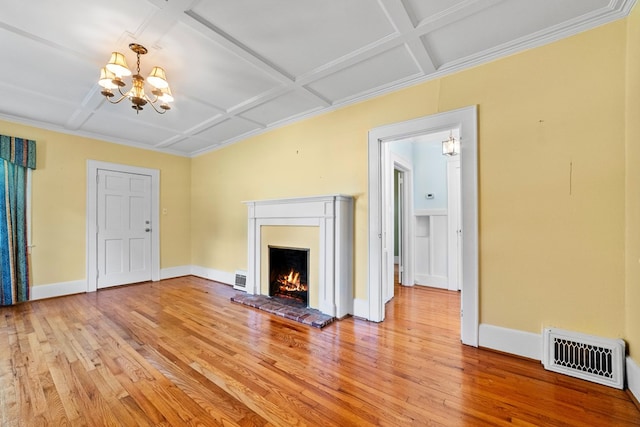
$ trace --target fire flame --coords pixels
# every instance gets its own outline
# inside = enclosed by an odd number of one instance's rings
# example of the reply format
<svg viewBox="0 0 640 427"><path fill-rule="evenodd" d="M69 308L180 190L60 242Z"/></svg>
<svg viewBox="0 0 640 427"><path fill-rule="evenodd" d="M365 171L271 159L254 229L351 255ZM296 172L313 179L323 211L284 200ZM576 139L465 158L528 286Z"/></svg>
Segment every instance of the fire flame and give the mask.
<svg viewBox="0 0 640 427"><path fill-rule="evenodd" d="M283 275L278 278L277 281L280 285L280 290L289 292L298 291L307 291L308 288L306 284L300 283L300 273L295 271L292 268L289 273L290 274Z"/></svg>

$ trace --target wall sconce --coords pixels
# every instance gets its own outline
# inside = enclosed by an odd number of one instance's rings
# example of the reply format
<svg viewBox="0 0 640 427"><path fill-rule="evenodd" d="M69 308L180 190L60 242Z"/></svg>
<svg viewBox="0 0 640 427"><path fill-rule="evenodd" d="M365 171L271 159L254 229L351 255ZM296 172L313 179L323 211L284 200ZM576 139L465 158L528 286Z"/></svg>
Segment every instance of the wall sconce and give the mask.
<svg viewBox="0 0 640 427"><path fill-rule="evenodd" d="M454 138L451 130L448 140L442 142L442 154L448 156L454 156L459 154L460 150L460 143L459 139Z"/></svg>

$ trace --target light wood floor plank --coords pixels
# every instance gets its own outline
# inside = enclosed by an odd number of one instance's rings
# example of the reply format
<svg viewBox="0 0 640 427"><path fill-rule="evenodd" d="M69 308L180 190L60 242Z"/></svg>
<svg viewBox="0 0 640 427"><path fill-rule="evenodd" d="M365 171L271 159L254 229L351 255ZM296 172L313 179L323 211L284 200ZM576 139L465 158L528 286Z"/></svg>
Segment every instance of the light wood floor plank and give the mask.
<svg viewBox="0 0 640 427"><path fill-rule="evenodd" d="M111 425L134 426L386 426L640 426L640 412L626 392L546 371L539 362L461 345L459 335L459 293L442 290L396 287L396 296L387 306L387 319L378 324L350 317L319 330L230 302L235 292L231 287L199 278L185 277L151 283L146 283L0 308L0 426L65 425L78 426Z"/></svg>

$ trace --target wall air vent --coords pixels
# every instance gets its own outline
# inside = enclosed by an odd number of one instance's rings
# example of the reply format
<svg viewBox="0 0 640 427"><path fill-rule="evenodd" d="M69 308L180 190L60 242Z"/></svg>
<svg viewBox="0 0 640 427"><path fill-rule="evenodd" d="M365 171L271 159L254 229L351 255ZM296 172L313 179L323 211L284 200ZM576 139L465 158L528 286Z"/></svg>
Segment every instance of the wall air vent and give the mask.
<svg viewBox="0 0 640 427"><path fill-rule="evenodd" d="M246 271L236 270L235 274L235 278L233 288L237 290L246 291L246 278L247 274Z"/></svg>
<svg viewBox="0 0 640 427"><path fill-rule="evenodd" d="M622 339L607 339L554 328L546 328L543 335L543 362L545 369L597 383L621 389L624 389L624 373L625 343Z"/></svg>

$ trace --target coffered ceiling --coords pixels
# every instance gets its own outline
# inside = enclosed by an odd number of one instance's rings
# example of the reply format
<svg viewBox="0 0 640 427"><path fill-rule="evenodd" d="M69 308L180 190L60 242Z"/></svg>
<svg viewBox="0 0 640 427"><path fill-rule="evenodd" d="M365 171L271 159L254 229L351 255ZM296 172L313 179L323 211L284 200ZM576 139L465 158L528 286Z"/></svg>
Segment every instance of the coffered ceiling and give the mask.
<svg viewBox="0 0 640 427"><path fill-rule="evenodd" d="M0 118L59 131L191 157L224 146L275 127L530 48L538 46L626 16L636 0L115 0L2 0L0 8ZM97 83L100 68L106 64L112 51L124 52L130 67L135 66L135 56L127 47L132 41L146 46L150 52L141 59L141 74L146 76L154 65L164 66L175 100L169 113L160 116L147 106L137 115L126 100L115 106L104 101Z"/></svg>

